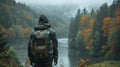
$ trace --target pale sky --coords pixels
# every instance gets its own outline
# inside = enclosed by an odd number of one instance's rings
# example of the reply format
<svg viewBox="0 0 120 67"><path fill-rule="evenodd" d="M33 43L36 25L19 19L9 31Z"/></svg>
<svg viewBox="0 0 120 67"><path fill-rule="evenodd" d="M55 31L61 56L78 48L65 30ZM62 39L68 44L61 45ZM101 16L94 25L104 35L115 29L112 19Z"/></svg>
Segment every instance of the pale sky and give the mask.
<svg viewBox="0 0 120 67"><path fill-rule="evenodd" d="M59 4L84 4L88 5L95 4L102 4L106 2L109 4L110 4L114 1L112 0L15 0L16 2L20 2L28 4L50 4L54 5Z"/></svg>
<svg viewBox="0 0 120 67"><path fill-rule="evenodd" d="M65 5L74 4L80 5L79 6L81 9L86 8L91 9L92 8L96 8L100 7L103 3L108 3L106 4L111 5L113 1L114 0L15 0L16 2L20 2L24 3L28 5L33 4L35 4L40 5L38 4L47 5L45 4L50 5L60 5L67 4Z"/></svg>

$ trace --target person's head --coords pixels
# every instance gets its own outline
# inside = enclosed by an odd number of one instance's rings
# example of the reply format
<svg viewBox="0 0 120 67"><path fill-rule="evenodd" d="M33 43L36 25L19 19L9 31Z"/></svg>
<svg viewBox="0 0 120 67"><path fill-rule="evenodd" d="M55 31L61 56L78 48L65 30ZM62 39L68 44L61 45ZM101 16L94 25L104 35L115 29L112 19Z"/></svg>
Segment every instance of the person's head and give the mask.
<svg viewBox="0 0 120 67"><path fill-rule="evenodd" d="M39 24L35 25L34 30L47 29L51 27L51 25L50 25L48 20L46 16L44 15L40 15L38 22L38 23Z"/></svg>
<svg viewBox="0 0 120 67"><path fill-rule="evenodd" d="M41 15L39 18L38 23L38 25L41 25L49 23L49 22L46 16L45 15Z"/></svg>

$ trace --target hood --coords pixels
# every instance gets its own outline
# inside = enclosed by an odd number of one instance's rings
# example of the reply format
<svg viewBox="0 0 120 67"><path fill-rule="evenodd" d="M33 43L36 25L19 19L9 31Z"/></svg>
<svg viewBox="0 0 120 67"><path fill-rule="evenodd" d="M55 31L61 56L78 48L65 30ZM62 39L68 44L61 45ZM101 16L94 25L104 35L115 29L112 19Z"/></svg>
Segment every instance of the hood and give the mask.
<svg viewBox="0 0 120 67"><path fill-rule="evenodd" d="M34 30L43 30L47 29L51 27L50 24L45 24L43 25L35 25Z"/></svg>
<svg viewBox="0 0 120 67"><path fill-rule="evenodd" d="M39 17L38 25L45 24L45 23L49 23L49 22L46 16L42 15Z"/></svg>

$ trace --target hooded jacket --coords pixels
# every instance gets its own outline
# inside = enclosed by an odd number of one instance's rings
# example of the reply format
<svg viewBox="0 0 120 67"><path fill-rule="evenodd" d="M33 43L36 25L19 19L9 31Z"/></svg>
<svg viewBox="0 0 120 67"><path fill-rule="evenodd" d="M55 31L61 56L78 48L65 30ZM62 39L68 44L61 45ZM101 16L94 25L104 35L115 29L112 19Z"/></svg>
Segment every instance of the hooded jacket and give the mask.
<svg viewBox="0 0 120 67"><path fill-rule="evenodd" d="M34 36L34 32L42 30L46 30L50 32L49 36L52 42L53 48L53 57L52 58L57 57L58 57L58 48L57 50L58 46L58 43L55 32L51 27L49 23L48 24L48 20L46 20L45 16L43 16L39 18L39 20L38 25L35 25L34 30L31 34L30 39L28 45L28 57L29 57L31 62L32 62L36 61L34 60L35 56L33 52L34 44L34 40L35 40ZM51 58L47 58L50 59L51 59Z"/></svg>

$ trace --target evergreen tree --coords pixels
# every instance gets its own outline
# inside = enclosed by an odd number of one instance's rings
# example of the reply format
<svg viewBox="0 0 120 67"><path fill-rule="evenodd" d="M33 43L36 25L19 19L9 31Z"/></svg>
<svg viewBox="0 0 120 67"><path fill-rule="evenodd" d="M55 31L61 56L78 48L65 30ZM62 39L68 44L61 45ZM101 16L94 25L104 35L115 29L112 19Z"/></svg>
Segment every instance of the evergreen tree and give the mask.
<svg viewBox="0 0 120 67"><path fill-rule="evenodd" d="M86 8L83 9L83 14L86 14L88 11L87 12Z"/></svg>
<svg viewBox="0 0 120 67"><path fill-rule="evenodd" d="M97 14L97 18L96 16L97 22L98 22L96 26L96 30L98 31L99 35L97 38L99 38L97 42L95 39L96 44L94 46L98 48L95 50L97 54L98 53L101 51L101 46L106 43L106 40L103 36L103 32L101 28L102 28L103 23L103 19L108 16L108 7L106 2L105 4L103 4L100 8L100 9Z"/></svg>
<svg viewBox="0 0 120 67"><path fill-rule="evenodd" d="M77 13L74 19L73 17L70 24L69 33L69 44L70 46L74 46L75 44L75 39L78 32L80 19L81 16L80 9L78 9ZM74 32L74 33L73 34L73 32Z"/></svg>
<svg viewBox="0 0 120 67"><path fill-rule="evenodd" d="M0 52L2 52L4 50L6 43L7 42L5 37L4 34L6 34L2 31L2 27L0 25Z"/></svg>
<svg viewBox="0 0 120 67"><path fill-rule="evenodd" d="M106 55L105 59L108 60L120 60L120 56L119 58L120 54L120 40L119 42L120 38L120 31L116 30L114 31L109 35L108 40L108 44L109 50Z"/></svg>
<svg viewBox="0 0 120 67"><path fill-rule="evenodd" d="M93 15L95 12L93 8L92 9L90 14Z"/></svg>

